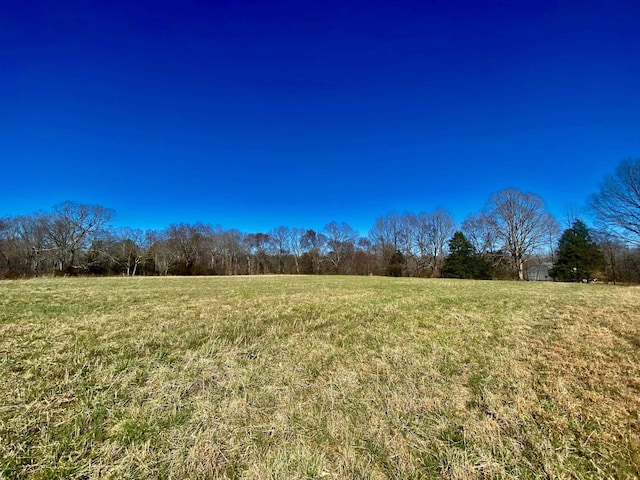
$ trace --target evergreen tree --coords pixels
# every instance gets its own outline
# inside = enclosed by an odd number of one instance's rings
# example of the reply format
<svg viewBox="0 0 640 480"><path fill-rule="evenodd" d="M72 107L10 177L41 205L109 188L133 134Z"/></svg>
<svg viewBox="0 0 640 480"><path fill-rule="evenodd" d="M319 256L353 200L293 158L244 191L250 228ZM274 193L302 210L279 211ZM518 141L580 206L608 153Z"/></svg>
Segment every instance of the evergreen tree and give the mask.
<svg viewBox="0 0 640 480"><path fill-rule="evenodd" d="M442 276L452 278L476 279L483 278L490 278L490 269L488 265L476 252L472 244L461 231L457 231L453 236L449 242L449 254L444 263Z"/></svg>
<svg viewBox="0 0 640 480"><path fill-rule="evenodd" d="M582 220L576 220L570 229L565 230L559 241L557 255L557 259L549 273L554 278L561 281L574 281L579 282L583 279L591 279L596 273L604 268L605 262L604 256L595 242L592 238L588 228Z"/></svg>
<svg viewBox="0 0 640 480"><path fill-rule="evenodd" d="M387 267L387 272L389 276L398 277L402 276L404 272L406 263L404 255L398 250L390 257Z"/></svg>

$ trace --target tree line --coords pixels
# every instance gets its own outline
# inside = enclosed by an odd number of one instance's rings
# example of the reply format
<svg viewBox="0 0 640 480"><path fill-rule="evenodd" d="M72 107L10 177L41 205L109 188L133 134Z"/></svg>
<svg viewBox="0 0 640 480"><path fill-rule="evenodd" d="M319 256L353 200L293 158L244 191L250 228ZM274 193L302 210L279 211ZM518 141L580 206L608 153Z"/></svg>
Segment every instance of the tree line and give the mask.
<svg viewBox="0 0 640 480"><path fill-rule="evenodd" d="M415 213L390 212L377 218L367 235L363 236L347 223L332 221L319 230L281 226L266 232L248 233L205 224L174 224L162 230L142 230L111 227L113 212L106 207L66 202L56 206L49 212L0 219L0 277L12 278L46 275L246 275L269 274L331 274L502 279L528 279L527 268L536 263L553 263L550 274L555 280L574 281L597 278L617 282L640 282L640 160L625 160L616 171L602 183L600 191L589 198L589 207L596 219L596 228L590 230L581 219L573 219L564 232L538 195L510 188L494 193L481 211L470 215L458 224L446 209Z"/></svg>

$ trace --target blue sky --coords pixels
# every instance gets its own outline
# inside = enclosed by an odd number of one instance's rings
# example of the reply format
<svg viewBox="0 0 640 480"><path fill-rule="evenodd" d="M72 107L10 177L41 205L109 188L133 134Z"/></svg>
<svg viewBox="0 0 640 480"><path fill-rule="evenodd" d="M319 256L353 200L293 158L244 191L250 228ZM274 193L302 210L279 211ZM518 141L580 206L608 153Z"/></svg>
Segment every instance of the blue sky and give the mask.
<svg viewBox="0 0 640 480"><path fill-rule="evenodd" d="M160 229L172 223L200 221L248 231L264 231L280 225L320 228L331 220L345 221L366 234L376 217L392 210L429 211L441 205L459 220L481 208L492 192L511 186L539 194L557 217L578 209L622 159L640 156L640 1L549 1L436 2L348 1L299 2L287 1L26 1L0 3L0 216L44 211L65 200L102 205L116 210L116 225Z"/></svg>

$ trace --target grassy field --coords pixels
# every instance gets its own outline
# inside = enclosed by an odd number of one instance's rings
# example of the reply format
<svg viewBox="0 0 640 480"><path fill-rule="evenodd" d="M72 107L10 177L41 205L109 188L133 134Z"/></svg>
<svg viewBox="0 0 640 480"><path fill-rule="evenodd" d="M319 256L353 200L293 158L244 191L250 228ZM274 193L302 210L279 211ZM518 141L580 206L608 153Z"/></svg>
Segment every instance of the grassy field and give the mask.
<svg viewBox="0 0 640 480"><path fill-rule="evenodd" d="M374 277L263 277L44 279L0 282L0 478L342 478L346 479L475 478L639 478L640 468L640 288L593 285L378 278Z"/></svg>

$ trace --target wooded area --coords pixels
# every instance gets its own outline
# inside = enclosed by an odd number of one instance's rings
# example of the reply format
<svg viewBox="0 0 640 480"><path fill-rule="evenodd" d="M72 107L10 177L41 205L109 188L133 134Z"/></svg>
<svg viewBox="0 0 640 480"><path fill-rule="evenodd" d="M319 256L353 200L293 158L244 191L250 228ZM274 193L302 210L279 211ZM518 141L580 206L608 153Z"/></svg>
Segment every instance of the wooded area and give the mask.
<svg viewBox="0 0 640 480"><path fill-rule="evenodd" d="M564 231L549 213L540 197L511 188L492 194L482 212L469 215L459 226L447 210L416 213L391 212L379 217L365 237L345 222L330 222L321 230L283 226L264 232L248 233L205 224L174 224L161 231L111 227L113 212L105 207L64 202L49 212L0 219L0 277L12 278L46 275L245 275L268 274L329 274L475 278L528 280L527 269L530 264L554 264L551 274L554 279L569 281L599 280L640 284L640 160L624 160L614 175L605 179L599 192L590 197L589 206L599 224L592 231L579 219L572 219Z"/></svg>

